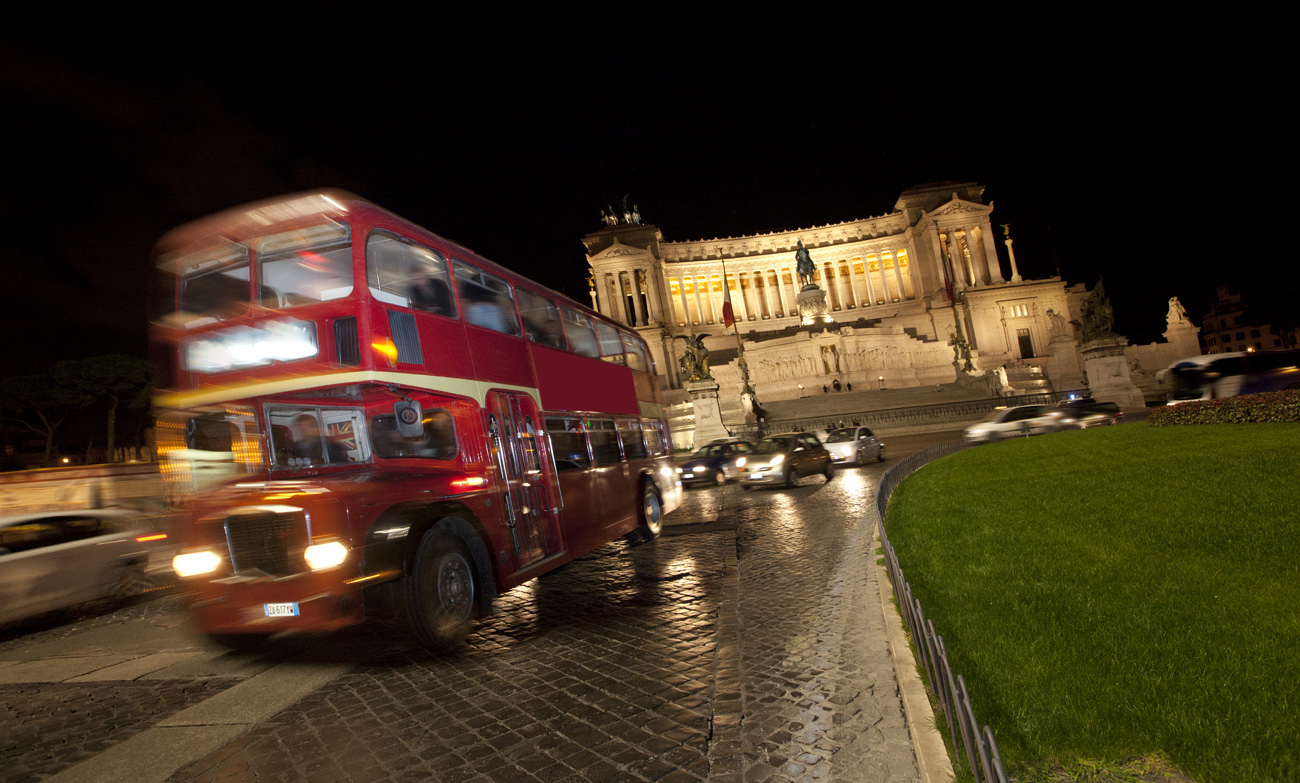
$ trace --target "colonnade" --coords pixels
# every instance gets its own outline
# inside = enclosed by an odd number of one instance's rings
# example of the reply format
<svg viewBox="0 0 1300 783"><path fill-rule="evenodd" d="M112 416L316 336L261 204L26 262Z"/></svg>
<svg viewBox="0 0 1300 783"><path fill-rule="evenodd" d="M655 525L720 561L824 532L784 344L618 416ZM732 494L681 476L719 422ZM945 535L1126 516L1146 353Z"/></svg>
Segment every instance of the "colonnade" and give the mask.
<svg viewBox="0 0 1300 783"><path fill-rule="evenodd" d="M968 288L1003 283L993 238L986 224L982 226L959 226L939 227L930 233L935 258L946 258L953 275L952 283L957 294Z"/></svg>
<svg viewBox="0 0 1300 783"><path fill-rule="evenodd" d="M917 298L918 292L907 251L903 249L889 249L861 257L815 261L813 281L826 292L828 307L834 311L861 309ZM791 259L789 266L749 266L735 262L727 267L726 279L736 320L743 323L798 316L796 298L801 288ZM678 272L679 264L665 264L665 273L671 300L672 321L679 327L722 323L722 263L718 263L703 271L697 263L689 270Z"/></svg>

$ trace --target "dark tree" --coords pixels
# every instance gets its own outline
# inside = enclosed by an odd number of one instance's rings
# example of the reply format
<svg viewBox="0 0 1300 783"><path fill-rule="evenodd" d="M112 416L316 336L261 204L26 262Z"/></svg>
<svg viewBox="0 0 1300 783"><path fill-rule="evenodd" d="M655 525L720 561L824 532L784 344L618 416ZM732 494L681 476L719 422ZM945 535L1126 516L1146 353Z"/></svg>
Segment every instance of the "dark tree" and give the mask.
<svg viewBox="0 0 1300 783"><path fill-rule="evenodd" d="M107 354L80 360L70 360L57 363L51 370L51 374L61 386L75 390L89 400L107 400L109 404L107 418L106 461L112 461L116 442L116 424L119 405L125 401L134 409L148 404L149 384L148 363L142 360L119 354Z"/></svg>
<svg viewBox="0 0 1300 783"><path fill-rule="evenodd" d="M45 439L43 464L49 465L52 457L54 435L71 412L86 407L94 398L74 386L67 385L50 373L40 375L15 377L0 381L0 409L8 421L42 435Z"/></svg>

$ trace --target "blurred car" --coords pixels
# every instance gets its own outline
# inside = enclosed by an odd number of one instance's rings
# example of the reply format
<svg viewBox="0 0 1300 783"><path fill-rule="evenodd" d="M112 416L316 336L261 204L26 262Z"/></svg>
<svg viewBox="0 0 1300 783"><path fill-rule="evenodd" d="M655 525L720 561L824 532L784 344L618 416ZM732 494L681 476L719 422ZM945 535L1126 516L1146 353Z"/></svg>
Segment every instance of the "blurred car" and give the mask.
<svg viewBox="0 0 1300 783"><path fill-rule="evenodd" d="M833 431L823 443L836 464L850 462L859 465L864 464L868 458L885 461L885 446L868 427L858 426L840 428Z"/></svg>
<svg viewBox="0 0 1300 783"><path fill-rule="evenodd" d="M740 482L743 489L748 490L754 486L773 485L795 486L802 476L820 473L829 481L833 477L834 463L830 454L812 432L803 432L765 437L756 444L753 451L739 460Z"/></svg>
<svg viewBox="0 0 1300 783"><path fill-rule="evenodd" d="M165 534L136 512L115 509L46 512L0 518L0 623L7 623L105 597L126 597L148 591L158 575L168 573L170 557Z"/></svg>
<svg viewBox="0 0 1300 783"><path fill-rule="evenodd" d="M986 439L1035 434L1054 431L1059 428L1058 420L1052 407L1047 405L1028 405L996 409L982 420L966 427L965 436L969 439Z"/></svg>
<svg viewBox="0 0 1300 783"><path fill-rule="evenodd" d="M737 479L739 474L736 464L738 458L751 452L754 446L751 441L740 439L733 440L715 440L695 452L690 459L680 465L682 485L686 486L702 484L715 485L723 485L729 480Z"/></svg>
<svg viewBox="0 0 1300 783"><path fill-rule="evenodd" d="M1096 426L1106 426L1120 423L1124 413L1115 402L1099 402L1089 396L1059 402L1053 411L1056 418L1058 429L1083 429Z"/></svg>

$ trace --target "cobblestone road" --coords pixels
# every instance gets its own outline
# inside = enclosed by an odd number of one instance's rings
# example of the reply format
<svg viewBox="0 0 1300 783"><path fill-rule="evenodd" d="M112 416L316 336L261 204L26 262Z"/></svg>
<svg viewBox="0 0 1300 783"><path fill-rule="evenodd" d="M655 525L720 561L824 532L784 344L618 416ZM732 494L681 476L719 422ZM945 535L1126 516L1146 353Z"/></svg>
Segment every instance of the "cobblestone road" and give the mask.
<svg viewBox="0 0 1300 783"><path fill-rule="evenodd" d="M884 632L870 526L863 523L882 465L839 470L832 482L810 476L792 490L742 492L736 485L691 491L663 538L636 547L617 542L506 595L457 656L432 656L380 625L346 635L305 639L280 647L280 659L307 656L345 640L349 646L346 672L175 773L172 781L609 781L918 780L914 749L902 716L893 666ZM0 783L41 780L175 713L259 674L277 661L219 652L184 631L174 600L166 598L76 624L0 640ZM144 676L96 679L91 661L101 646L117 655L101 671L143 666L105 635L143 639L142 627L166 638L147 642L150 654L179 656ZM52 666L54 649L81 661L92 673L32 683L22 666Z"/></svg>

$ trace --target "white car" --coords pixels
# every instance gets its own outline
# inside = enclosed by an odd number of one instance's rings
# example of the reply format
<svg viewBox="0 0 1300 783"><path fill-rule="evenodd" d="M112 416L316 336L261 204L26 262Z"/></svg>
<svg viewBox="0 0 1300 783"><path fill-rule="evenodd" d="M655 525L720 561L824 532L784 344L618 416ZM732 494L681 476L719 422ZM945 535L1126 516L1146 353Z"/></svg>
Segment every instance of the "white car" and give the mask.
<svg viewBox="0 0 1300 783"><path fill-rule="evenodd" d="M44 512L0 519L0 623L8 623L104 597L125 597L145 592L155 584L155 577L168 571L170 556L166 533L153 527L136 512L117 509L95 509L89 510Z"/></svg>
<svg viewBox="0 0 1300 783"><path fill-rule="evenodd" d="M974 440L1035 434L1056 431L1059 427L1059 422L1051 405L1026 405L997 409L980 421L965 427L965 437Z"/></svg>
<svg viewBox="0 0 1300 783"><path fill-rule="evenodd" d="M868 458L883 462L885 458L885 446L867 426L839 428L831 432L824 442L833 459L836 464L851 462L857 465L863 465Z"/></svg>

